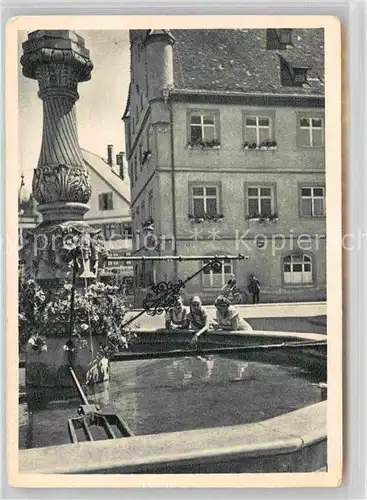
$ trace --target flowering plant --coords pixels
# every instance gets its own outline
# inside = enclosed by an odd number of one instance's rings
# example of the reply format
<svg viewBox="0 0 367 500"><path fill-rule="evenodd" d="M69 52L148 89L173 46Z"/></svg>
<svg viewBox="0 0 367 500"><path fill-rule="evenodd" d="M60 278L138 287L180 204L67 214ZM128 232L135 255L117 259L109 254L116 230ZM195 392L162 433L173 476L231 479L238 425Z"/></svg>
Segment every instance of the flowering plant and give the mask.
<svg viewBox="0 0 367 500"><path fill-rule="evenodd" d="M198 215L188 214L188 218L189 218L191 222L201 223L207 220L215 222L222 222L224 217L223 214L212 214L204 213L204 214L200 216Z"/></svg>
<svg viewBox="0 0 367 500"><path fill-rule="evenodd" d="M38 351L38 352L47 351L46 337L42 335L36 334L29 339L29 343L32 347L32 349Z"/></svg>
<svg viewBox="0 0 367 500"><path fill-rule="evenodd" d="M268 221L278 221L278 214L276 213L272 213L274 214L255 214L247 216L247 220L255 220L260 222L260 223Z"/></svg>
<svg viewBox="0 0 367 500"><path fill-rule="evenodd" d="M213 139L215 140L207 141L198 140L194 141L191 141L187 143L187 148L190 149L194 149L192 148L199 149L219 149L221 148L221 144L219 140Z"/></svg>
<svg viewBox="0 0 367 500"><path fill-rule="evenodd" d="M107 285L99 282L89 286L85 294L75 290L74 303L73 328L70 332L70 306L71 284L64 284L59 288L45 292L39 284L33 279L29 279L20 285L19 294L19 319L20 343L29 342L35 350L41 352L47 349L47 337L66 336L70 334L72 338L64 345L64 350L72 351L86 347L90 335L104 336L106 341L104 347L107 354L123 347L127 349L129 341L133 338L132 332L123 327L125 316L128 310L125 296L120 293L117 286Z"/></svg>
<svg viewBox="0 0 367 500"><path fill-rule="evenodd" d="M273 150L277 148L277 142L274 140L267 140L259 143L253 142L253 143L246 141L244 144L244 149L257 150L269 150L269 149Z"/></svg>

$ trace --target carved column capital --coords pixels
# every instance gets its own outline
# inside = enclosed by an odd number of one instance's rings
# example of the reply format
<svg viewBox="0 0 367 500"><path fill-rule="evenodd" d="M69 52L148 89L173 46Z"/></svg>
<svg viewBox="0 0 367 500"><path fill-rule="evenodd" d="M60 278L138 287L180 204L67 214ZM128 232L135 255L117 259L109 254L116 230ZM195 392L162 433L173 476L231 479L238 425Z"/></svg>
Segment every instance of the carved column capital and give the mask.
<svg viewBox="0 0 367 500"><path fill-rule="evenodd" d="M79 96L77 91L78 83L90 80L93 65L89 57L89 51L85 48L84 39L71 30L38 30L28 35L28 40L23 43L23 53L21 60L24 76L38 81L39 87L38 95L43 102L44 111L42 144L38 165L35 171L33 181L33 194L39 204L38 209L43 215L44 220L79 220L88 209L87 204L90 198L91 190L88 174L78 140L75 107L75 103Z"/></svg>
<svg viewBox="0 0 367 500"><path fill-rule="evenodd" d="M85 49L84 39L73 32L68 30L39 30L29 34L27 41L23 43L23 54L21 58L21 63L23 67L23 75L28 78L35 79L38 81L41 92L47 88L60 89L66 88L76 90L78 83L86 81L90 79L93 65L89 57L89 50Z"/></svg>

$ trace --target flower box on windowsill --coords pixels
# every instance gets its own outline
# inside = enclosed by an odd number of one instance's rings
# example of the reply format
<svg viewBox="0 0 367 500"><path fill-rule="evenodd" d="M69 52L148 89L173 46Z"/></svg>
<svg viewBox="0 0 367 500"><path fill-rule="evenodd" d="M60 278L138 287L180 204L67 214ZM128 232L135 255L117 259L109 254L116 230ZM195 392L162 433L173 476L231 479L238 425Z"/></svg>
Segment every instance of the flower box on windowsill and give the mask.
<svg viewBox="0 0 367 500"><path fill-rule="evenodd" d="M192 214L188 214L188 218L190 219L191 223L201 223L205 221L220 222L222 222L224 217L223 214L219 214L213 215L205 214L202 216L196 216Z"/></svg>
<svg viewBox="0 0 367 500"><path fill-rule="evenodd" d="M205 149L220 149L221 145L219 141L218 140L214 140L212 141L208 141L188 142L187 144L187 148L190 149L200 150Z"/></svg>
<svg viewBox="0 0 367 500"><path fill-rule="evenodd" d="M247 216L246 220L262 223L271 221L276 222L279 220L278 215L279 214L273 214L269 215L259 215Z"/></svg>
<svg viewBox="0 0 367 500"><path fill-rule="evenodd" d="M276 150L277 148L277 142L275 141L265 141L258 144L256 143L245 142L243 146L245 150Z"/></svg>

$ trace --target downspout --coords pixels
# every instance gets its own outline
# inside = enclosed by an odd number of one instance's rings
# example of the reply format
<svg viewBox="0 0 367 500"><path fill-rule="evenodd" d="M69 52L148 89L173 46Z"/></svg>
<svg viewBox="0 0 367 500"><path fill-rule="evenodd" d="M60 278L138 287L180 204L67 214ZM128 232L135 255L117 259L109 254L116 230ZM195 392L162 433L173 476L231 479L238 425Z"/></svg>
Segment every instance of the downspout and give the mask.
<svg viewBox="0 0 367 500"><path fill-rule="evenodd" d="M175 185L175 166L174 143L174 137L173 133L174 129L173 124L173 115L172 104L168 102L170 95L169 89L164 89L163 96L164 94L164 99L168 106L169 111L170 127L170 140L171 162L171 178L172 212L173 234L173 255L176 256L177 254L177 229L176 208ZM176 259L174 262L174 280L177 281L178 271L178 267Z"/></svg>

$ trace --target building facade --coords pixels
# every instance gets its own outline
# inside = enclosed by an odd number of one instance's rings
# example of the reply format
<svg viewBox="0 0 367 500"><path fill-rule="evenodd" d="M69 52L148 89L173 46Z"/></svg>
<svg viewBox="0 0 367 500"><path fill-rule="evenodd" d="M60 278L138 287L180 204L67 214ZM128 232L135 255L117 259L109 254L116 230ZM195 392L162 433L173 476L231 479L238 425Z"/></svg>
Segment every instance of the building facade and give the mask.
<svg viewBox="0 0 367 500"><path fill-rule="evenodd" d="M83 157L89 172L92 188L92 192L89 204L89 211L84 215L84 220L94 227L102 231L109 253L109 259L104 270L100 271L100 279L107 280L113 278L118 281L130 284L133 276L133 268L130 261L122 262L114 259L113 257L130 256L132 251L132 233L130 207L130 185L128 176L124 171L124 153L120 152L115 156L113 150L113 145L108 145L106 159L86 150L82 149Z"/></svg>
<svg viewBox="0 0 367 500"><path fill-rule="evenodd" d="M311 29L251 30L131 30L131 81L128 101L124 116L128 165L131 184L131 206L134 255L198 255L201 260L188 262L138 263L135 269L136 286L144 291L154 281L183 279L198 270L205 261L205 256L221 254L245 254L249 259L224 263L221 271L202 273L186 285L185 294L198 293L210 302L230 276L235 276L241 289L246 291L249 278L253 273L260 279L263 301L325 300L326 296L326 199L324 129L324 63L323 30Z"/></svg>

